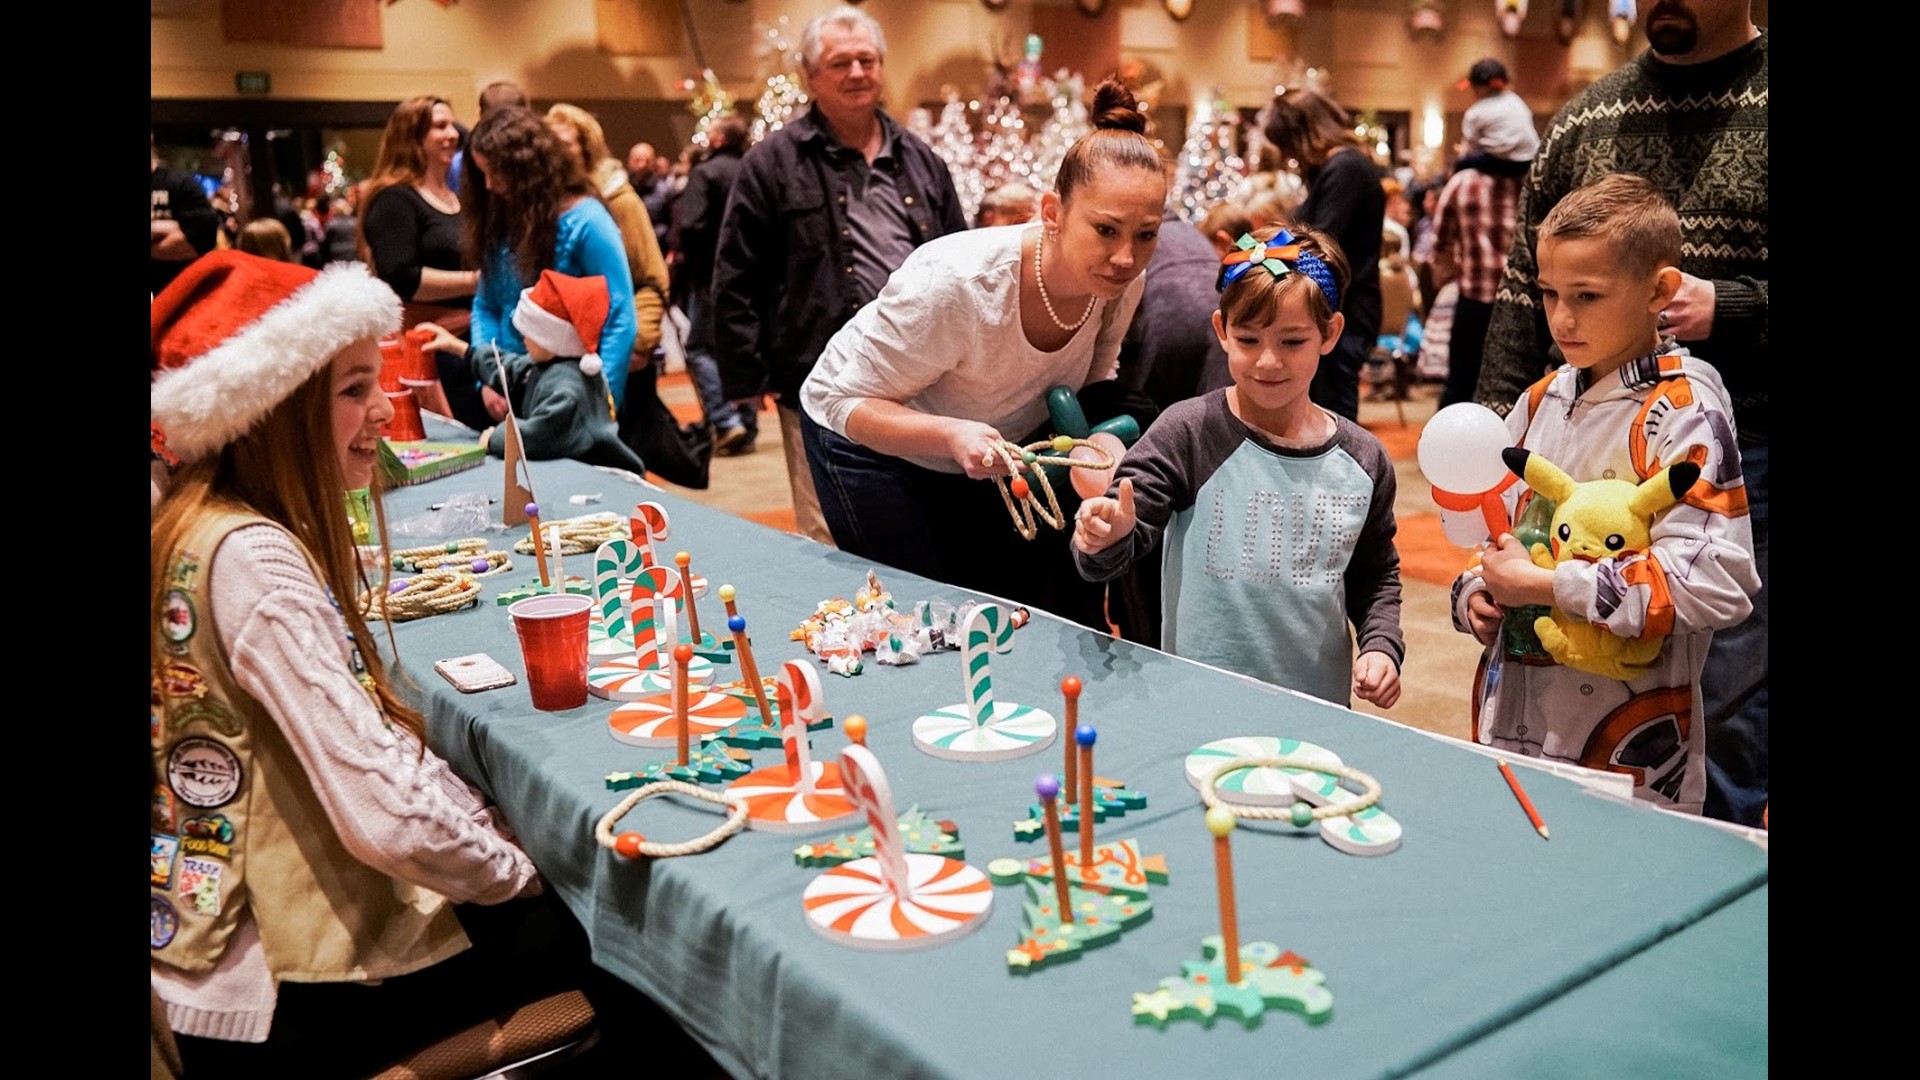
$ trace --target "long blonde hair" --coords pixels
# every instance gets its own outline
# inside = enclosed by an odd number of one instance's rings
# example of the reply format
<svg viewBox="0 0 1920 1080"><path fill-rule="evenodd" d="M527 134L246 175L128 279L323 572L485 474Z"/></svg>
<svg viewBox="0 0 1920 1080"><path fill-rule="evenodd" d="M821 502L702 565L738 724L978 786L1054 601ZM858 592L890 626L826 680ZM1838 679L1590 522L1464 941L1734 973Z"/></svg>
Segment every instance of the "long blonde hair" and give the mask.
<svg viewBox="0 0 1920 1080"><path fill-rule="evenodd" d="M385 718L411 731L424 747L424 723L420 714L397 698L371 637L357 597L370 588L356 553L344 492L345 479L332 447L332 373L330 364L312 376L247 433L217 452L179 468L152 519L150 530L150 673L154 680L154 708L165 723L168 697L159 680L169 659L158 632L166 596L172 587L173 556L189 532L207 510L228 508L257 513L288 531L306 552L334 597L354 641L368 644L360 652ZM381 479L376 469L372 502L381 550L387 547L386 523L379 493ZM378 586L384 592L391 574L385 565Z"/></svg>

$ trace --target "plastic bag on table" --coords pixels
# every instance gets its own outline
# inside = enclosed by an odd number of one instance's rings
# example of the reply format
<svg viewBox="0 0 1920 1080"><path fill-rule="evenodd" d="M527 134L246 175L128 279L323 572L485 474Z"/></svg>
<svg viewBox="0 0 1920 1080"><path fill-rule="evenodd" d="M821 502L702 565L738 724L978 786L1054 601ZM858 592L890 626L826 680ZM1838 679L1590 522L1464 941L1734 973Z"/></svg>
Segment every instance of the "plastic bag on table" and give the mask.
<svg viewBox="0 0 1920 1080"><path fill-rule="evenodd" d="M389 536L412 538L437 538L455 535L466 536L502 529L492 519L488 497L475 492L463 492L454 495L427 511L398 521L388 522Z"/></svg>

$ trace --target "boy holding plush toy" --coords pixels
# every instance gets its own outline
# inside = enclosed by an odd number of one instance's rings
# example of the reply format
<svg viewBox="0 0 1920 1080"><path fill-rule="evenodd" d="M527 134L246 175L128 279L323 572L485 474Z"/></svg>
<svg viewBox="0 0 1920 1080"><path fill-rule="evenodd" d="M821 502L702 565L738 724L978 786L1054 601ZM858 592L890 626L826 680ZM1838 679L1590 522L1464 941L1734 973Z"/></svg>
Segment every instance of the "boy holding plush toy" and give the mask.
<svg viewBox="0 0 1920 1080"><path fill-rule="evenodd" d="M1714 631L1743 621L1758 583L1731 406L1719 373L1662 334L1662 312L1679 287L1680 225L1674 210L1648 181L1618 173L1571 192L1545 217L1536 240L1545 323L1567 364L1529 388L1506 419L1515 444L1505 461L1527 483L1510 486L1503 495L1511 521L1537 496L1556 501L1549 541L1530 550L1510 533L1501 535L1453 585L1454 626L1488 645L1475 680L1473 738L1504 749L1634 776L1636 796L1679 810L1699 812L1705 793L1705 740L1699 678ZM1551 606L1533 625L1551 659L1521 656L1502 647L1500 627L1504 610L1527 605Z"/></svg>

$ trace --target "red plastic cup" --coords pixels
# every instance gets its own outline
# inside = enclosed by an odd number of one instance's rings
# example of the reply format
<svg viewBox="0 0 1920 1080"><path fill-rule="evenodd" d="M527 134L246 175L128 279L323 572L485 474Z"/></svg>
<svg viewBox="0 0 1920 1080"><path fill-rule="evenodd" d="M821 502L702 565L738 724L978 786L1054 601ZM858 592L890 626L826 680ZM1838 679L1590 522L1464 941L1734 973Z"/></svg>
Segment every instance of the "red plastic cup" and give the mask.
<svg viewBox="0 0 1920 1080"><path fill-rule="evenodd" d="M591 598L576 594L535 596L515 602L507 609L519 639L527 682L535 709L548 711L570 709L584 705L587 699L588 633Z"/></svg>
<svg viewBox="0 0 1920 1080"><path fill-rule="evenodd" d="M406 335L396 334L381 339L379 343L383 363L379 375L379 383L394 408L394 415L381 429L381 436L393 441L417 441L425 439L424 427L414 390L407 380L410 362L406 356L409 346L416 355L420 353L417 343Z"/></svg>

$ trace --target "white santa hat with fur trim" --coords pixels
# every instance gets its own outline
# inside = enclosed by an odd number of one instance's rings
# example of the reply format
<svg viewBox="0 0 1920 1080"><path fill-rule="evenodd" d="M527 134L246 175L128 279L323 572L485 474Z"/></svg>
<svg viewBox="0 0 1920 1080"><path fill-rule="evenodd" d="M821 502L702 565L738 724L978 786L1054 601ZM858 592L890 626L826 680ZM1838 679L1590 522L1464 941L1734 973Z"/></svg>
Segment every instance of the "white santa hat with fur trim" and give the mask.
<svg viewBox="0 0 1920 1080"><path fill-rule="evenodd" d="M322 271L230 250L219 250L196 259L151 302L150 417L158 443L183 463L215 454L252 428L348 345L396 332L401 325L401 303L396 294L359 264L337 263Z"/></svg>
<svg viewBox="0 0 1920 1080"><path fill-rule="evenodd" d="M536 344L557 357L580 357L581 371L590 377L601 374L603 365L598 351L602 332L610 307L607 279L603 276L574 277L551 270L543 270L535 285L523 290L512 317L512 323L526 341Z"/></svg>

